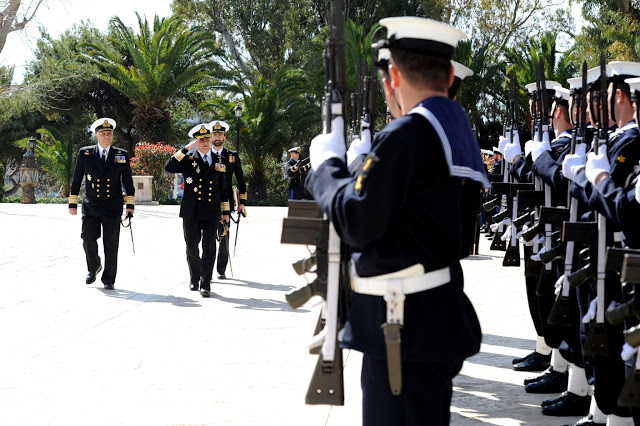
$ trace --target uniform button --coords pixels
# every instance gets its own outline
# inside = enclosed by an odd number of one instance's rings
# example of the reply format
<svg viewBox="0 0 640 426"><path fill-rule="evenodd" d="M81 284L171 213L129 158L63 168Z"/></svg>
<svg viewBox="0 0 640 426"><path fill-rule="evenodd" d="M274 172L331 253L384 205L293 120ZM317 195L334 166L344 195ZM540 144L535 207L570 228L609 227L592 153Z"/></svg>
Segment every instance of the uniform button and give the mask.
<svg viewBox="0 0 640 426"><path fill-rule="evenodd" d="M107 188L106 192L108 193L109 191Z"/></svg>
<svg viewBox="0 0 640 426"><path fill-rule="evenodd" d="M107 198L109 198L109 195L107 195Z"/></svg>
<svg viewBox="0 0 640 426"><path fill-rule="evenodd" d="M209 193L209 196L211 196L211 193Z"/></svg>
<svg viewBox="0 0 640 426"><path fill-rule="evenodd" d="M98 194L97 197L98 198L101 196Z"/></svg>
<svg viewBox="0 0 640 426"><path fill-rule="evenodd" d="M199 181L202 181L202 178L200 178Z"/></svg>
<svg viewBox="0 0 640 426"><path fill-rule="evenodd" d="M203 185L199 185L199 188L203 187L201 186Z"/></svg>
<svg viewBox="0 0 640 426"><path fill-rule="evenodd" d="M200 196L198 199L199 200L201 200Z"/></svg>
<svg viewBox="0 0 640 426"><path fill-rule="evenodd" d="M212 187L210 187L209 190L212 190Z"/></svg>
<svg viewBox="0 0 640 426"><path fill-rule="evenodd" d="M105 185L108 187L110 187L110 184Z"/></svg>
<svg viewBox="0 0 640 426"><path fill-rule="evenodd" d="M97 182L100 182L100 179L97 179Z"/></svg>
<svg viewBox="0 0 640 426"><path fill-rule="evenodd" d="M108 182L111 180L108 178L107 181Z"/></svg>
<svg viewBox="0 0 640 426"><path fill-rule="evenodd" d="M212 181L210 181L210 184L212 184Z"/></svg>
<svg viewBox="0 0 640 426"><path fill-rule="evenodd" d="M99 192L99 189L97 189L96 192Z"/></svg>
<svg viewBox="0 0 640 426"><path fill-rule="evenodd" d="M211 202L213 200L209 199L208 201Z"/></svg>

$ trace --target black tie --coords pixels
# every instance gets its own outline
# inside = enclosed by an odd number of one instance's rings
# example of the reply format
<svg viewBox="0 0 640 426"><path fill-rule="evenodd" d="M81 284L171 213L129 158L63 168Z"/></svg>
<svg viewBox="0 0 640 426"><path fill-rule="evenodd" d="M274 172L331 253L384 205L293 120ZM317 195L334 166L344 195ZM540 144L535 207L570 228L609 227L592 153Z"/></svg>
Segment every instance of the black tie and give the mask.
<svg viewBox="0 0 640 426"><path fill-rule="evenodd" d="M203 159L206 167L210 166L208 158L208 154L205 154Z"/></svg>
<svg viewBox="0 0 640 426"><path fill-rule="evenodd" d="M107 159L107 151L105 148L103 151L102 160L103 164L105 164Z"/></svg>

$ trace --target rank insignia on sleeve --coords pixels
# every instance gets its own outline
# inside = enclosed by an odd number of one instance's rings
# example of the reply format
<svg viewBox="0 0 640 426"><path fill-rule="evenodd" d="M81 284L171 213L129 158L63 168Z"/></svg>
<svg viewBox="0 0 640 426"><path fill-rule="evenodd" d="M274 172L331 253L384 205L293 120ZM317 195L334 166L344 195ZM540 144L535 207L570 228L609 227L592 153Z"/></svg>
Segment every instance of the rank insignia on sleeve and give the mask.
<svg viewBox="0 0 640 426"><path fill-rule="evenodd" d="M361 194L363 190L365 182L371 171L379 159L374 153L369 153L365 158L358 172L355 185L355 191L357 195Z"/></svg>
<svg viewBox="0 0 640 426"><path fill-rule="evenodd" d="M191 184L193 181L191 177L187 177L186 182L188 183L186 184Z"/></svg>
<svg viewBox="0 0 640 426"><path fill-rule="evenodd" d="M626 157L622 156L624 155L619 155L621 156L618 156L616 160L620 163L624 163L626 161Z"/></svg>

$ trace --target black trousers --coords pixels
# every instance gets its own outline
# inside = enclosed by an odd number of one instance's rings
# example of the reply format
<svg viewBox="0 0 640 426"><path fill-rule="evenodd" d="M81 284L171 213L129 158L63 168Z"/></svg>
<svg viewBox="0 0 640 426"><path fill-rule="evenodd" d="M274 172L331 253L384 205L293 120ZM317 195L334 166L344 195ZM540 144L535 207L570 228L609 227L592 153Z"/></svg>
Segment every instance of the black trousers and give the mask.
<svg viewBox="0 0 640 426"><path fill-rule="evenodd" d="M202 220L190 218L183 218L183 230L186 247L186 256L190 274L190 283L199 283L202 289L210 290L210 284L216 253L216 231L219 220ZM202 240L202 257L200 257L199 245Z"/></svg>
<svg viewBox="0 0 640 426"><path fill-rule="evenodd" d="M392 426L427 425L431 426L450 425L450 406L452 394L452 378L456 376L462 367L462 362L440 363L415 363L403 362L402 367L403 386L401 395L396 396L391 393L388 378L387 361L383 359L373 358L365 354L363 358L361 378L361 382L363 397L363 426Z"/></svg>
<svg viewBox="0 0 640 426"><path fill-rule="evenodd" d="M97 241L100 237L102 232L105 258L104 268L102 274L101 281L105 284L114 284L117 272L117 261L119 245L120 225L121 220L119 216L114 217L106 216L88 216L82 215L82 231L81 235L87 264L87 268L89 272L95 272L100 265L100 259L98 255L98 246Z"/></svg>
<svg viewBox="0 0 640 426"><path fill-rule="evenodd" d="M288 182L287 186L288 194L287 194L290 200L298 200L302 199L302 185L300 180L298 179L290 179Z"/></svg>
<svg viewBox="0 0 640 426"><path fill-rule="evenodd" d="M225 274L226 269L229 258L229 233L226 234L220 242L219 245L216 268L219 275Z"/></svg>

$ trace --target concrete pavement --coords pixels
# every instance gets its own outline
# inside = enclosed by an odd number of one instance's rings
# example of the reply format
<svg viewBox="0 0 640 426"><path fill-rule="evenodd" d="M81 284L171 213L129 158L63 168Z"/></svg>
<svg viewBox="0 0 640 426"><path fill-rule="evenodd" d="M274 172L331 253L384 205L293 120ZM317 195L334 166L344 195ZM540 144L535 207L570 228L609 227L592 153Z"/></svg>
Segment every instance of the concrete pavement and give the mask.
<svg viewBox="0 0 640 426"><path fill-rule="evenodd" d="M39 205L0 204L0 425L352 425L361 423L359 377L361 354L345 351L345 407L304 406L304 396L316 359L305 350L317 318L319 307L288 308L283 294L305 283L289 265L309 253L305 247L279 244L284 207L249 207L240 227L237 252L232 261L234 278L212 284L212 298L204 299L189 290L179 206L137 206L133 226L136 251L133 255L128 229L121 231L118 275L114 291L103 290L99 279L89 287L84 284L86 269L80 237L80 216L70 217L65 205ZM540 414L539 403L551 395L527 395L521 382L531 374L511 371L511 357L527 354L535 345L535 335L526 306L522 268L502 268L502 252L490 252L483 236L479 255L464 261L467 292L479 315L484 334L482 352L468 360L454 383L451 425L558 425L575 422L577 418L546 418Z"/></svg>

